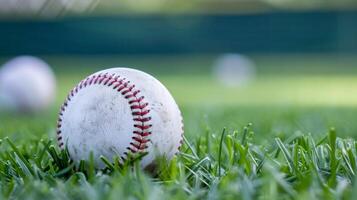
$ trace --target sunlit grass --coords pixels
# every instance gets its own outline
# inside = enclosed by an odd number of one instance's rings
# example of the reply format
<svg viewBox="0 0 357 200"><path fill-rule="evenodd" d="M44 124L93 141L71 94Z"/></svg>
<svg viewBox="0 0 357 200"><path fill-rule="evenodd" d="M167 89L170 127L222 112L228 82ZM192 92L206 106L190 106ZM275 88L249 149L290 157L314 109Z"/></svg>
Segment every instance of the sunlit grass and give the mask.
<svg viewBox="0 0 357 200"><path fill-rule="evenodd" d="M357 187L355 183L357 170L357 144L354 139L357 135L357 77L352 66L352 57L345 62L350 66L338 73L338 60L309 58L304 61L296 58L290 59L257 58L258 65L264 64L267 68L261 67L256 79L244 87L232 88L222 86L211 76L207 66L211 61L197 58L186 60L169 57L136 59L131 58L123 59L111 58L98 60L84 57L71 59L55 60L63 69L57 68L58 90L56 103L50 111L31 115L23 115L0 113L0 195L0 199L10 198L29 199L215 199L353 199L356 195ZM143 70L154 75L166 85L178 102L184 116L186 142L179 155L170 163L161 163L158 175L147 173L136 166L123 168L118 165L110 165L104 170L96 170L88 161L80 166L72 164L65 152L60 152L54 141L56 120L59 107L70 89L86 76L116 62L131 63L135 66L141 66L145 64L159 66ZM287 71L277 65L290 65L295 68ZM162 68L173 63L172 71ZM79 70L74 66L86 66L90 67ZM300 65L305 65L305 69L296 69ZM101 63L103 67L90 68ZM187 66L179 71L179 66ZM317 66L313 70L308 66Z"/></svg>
<svg viewBox="0 0 357 200"><path fill-rule="evenodd" d="M175 98L180 105L227 105L231 106L238 105L286 105L309 106L357 106L357 75L327 75L323 76L313 75L269 75L259 76L246 85L239 87L227 87L221 84L211 76L201 76L197 75L191 76L187 75L175 76L159 75L158 77L172 93ZM78 76L59 77L60 91L58 100L61 101L72 87L89 74L83 74L82 76Z"/></svg>
<svg viewBox="0 0 357 200"><path fill-rule="evenodd" d="M226 87L210 77L191 76L162 78L163 81L172 92L178 102L185 105L197 104L210 105L214 104L233 105L289 105L312 106L357 106L357 76L352 75L350 76L345 75L335 76L331 75L323 76L299 75L295 76L287 75L276 75L274 76L259 76L250 83L242 87Z"/></svg>

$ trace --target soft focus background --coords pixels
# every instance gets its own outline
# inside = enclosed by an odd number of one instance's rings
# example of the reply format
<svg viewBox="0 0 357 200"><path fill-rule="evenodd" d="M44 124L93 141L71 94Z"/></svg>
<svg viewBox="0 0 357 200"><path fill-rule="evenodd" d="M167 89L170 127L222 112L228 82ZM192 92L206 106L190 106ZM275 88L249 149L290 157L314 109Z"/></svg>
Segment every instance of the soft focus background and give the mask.
<svg viewBox="0 0 357 200"><path fill-rule="evenodd" d="M290 134L296 131L311 132L315 134L325 133L330 126L336 126L342 135L357 136L357 125L355 125L357 100L357 5L356 1L327 1L315 0L311 1L269 0L179 1L169 0L121 1L74 1L14 0L0 2L0 63L4 63L12 57L20 55L32 55L40 57L52 67L57 75L58 89L55 104L50 112L30 117L28 124L23 122L22 116L5 114L0 124L2 136L19 137L24 134L36 137L43 137L18 130L17 122L28 131L33 126L32 119L40 120L35 126L43 126L43 130L54 132L57 111L68 91L83 78L100 69L123 66L140 69L154 75L168 87L182 109L185 120L187 134L193 136L206 127L219 131L223 126L234 128L252 122L261 139L268 135ZM254 66L254 76L244 85L228 86L217 79L215 75L217 60L228 53L244 55ZM238 71L235 76L239 79L245 76Z"/></svg>
<svg viewBox="0 0 357 200"><path fill-rule="evenodd" d="M54 139L58 110L67 94L80 80L99 70L112 67L129 67L139 69L152 74L165 84L176 100L183 113L186 137L199 148L201 139L196 140L207 133L217 140L224 126L229 131L240 130L249 123L253 123L254 141L257 145L272 144L276 135L282 140L302 133L321 140L331 127L336 127L338 137L357 138L357 1L351 0L126 0L0 0L0 65L19 55L30 55L39 57L49 64L55 72L57 83L55 103L47 110L33 114L0 112L0 138L8 137L18 145L23 145L21 152L32 151L28 141L38 141L43 138ZM301 186L296 186L293 192L289 194L289 184L284 188L266 189L277 196L284 190L284 195L299 197L300 191L313 193L320 190L307 189L316 186L317 178L306 181L311 175L300 174ZM50 177L46 182L49 186L40 181L31 186L32 178L23 191L30 191L40 187L36 200L47 192L60 197L65 193L54 193ZM107 178L102 175L100 180L90 190L88 185L82 183L77 196L87 195L107 193L101 181ZM266 182L255 179L247 184L245 179L238 177L237 181L226 181L228 185L240 184L241 189L256 184L265 188L286 180L280 179L272 184L262 184L274 179L267 176ZM195 192L193 177L201 177L194 169L187 182L182 183L184 194L201 196L208 193L205 185L203 193ZM79 175L74 173L71 179L56 179L57 191L73 191L75 187L64 188L61 181L76 183L73 177ZM16 187L9 184L1 190L5 197L16 193ZM5 157L10 154L3 153L0 161L1 171L7 176ZM286 173L287 165L277 163L276 169ZM203 171L203 177L196 183L204 182L210 174ZM72 169L57 167L60 175ZM208 184L215 193L216 178ZM120 184L115 191L129 187L119 180ZM6 150L0 139L1 152ZM178 194L172 189L167 195ZM216 148L212 155L217 153L218 145L217 141ZM295 184L293 177L287 181ZM341 188L332 183L332 188ZM137 184L136 179L129 188ZM33 154L25 154L26 159ZM232 193L239 191L235 188Z"/></svg>

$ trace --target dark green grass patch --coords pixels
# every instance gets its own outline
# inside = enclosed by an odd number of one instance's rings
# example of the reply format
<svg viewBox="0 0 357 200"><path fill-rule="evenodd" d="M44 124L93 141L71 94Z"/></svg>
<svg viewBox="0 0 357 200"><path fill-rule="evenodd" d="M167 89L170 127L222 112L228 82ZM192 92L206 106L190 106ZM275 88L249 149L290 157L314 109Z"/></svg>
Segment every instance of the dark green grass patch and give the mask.
<svg viewBox="0 0 357 200"><path fill-rule="evenodd" d="M157 173L150 173L141 169L137 163L125 165L107 162L106 158L102 158L108 167L101 170L95 170L92 157L75 165L71 160L66 151L60 151L51 140L34 140L18 146L8 138L2 139L0 149L0 189L2 198L37 199L122 199L126 198L141 199L271 199L319 199L323 198L340 199L353 198L357 160L357 142L352 139L341 139L336 136L334 128L317 140L309 134L294 134L285 139L276 138L270 142L260 145L254 142L255 133L250 125L231 131L224 129L218 134L213 134L209 131L199 134L196 140L191 141L186 139L179 155L169 163L165 162L159 162Z"/></svg>

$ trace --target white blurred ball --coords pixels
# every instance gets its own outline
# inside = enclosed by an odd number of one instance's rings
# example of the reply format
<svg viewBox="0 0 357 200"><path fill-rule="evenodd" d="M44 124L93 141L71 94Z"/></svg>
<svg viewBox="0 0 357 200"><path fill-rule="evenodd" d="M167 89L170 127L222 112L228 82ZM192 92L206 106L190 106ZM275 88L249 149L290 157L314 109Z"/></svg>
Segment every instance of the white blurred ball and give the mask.
<svg viewBox="0 0 357 200"><path fill-rule="evenodd" d="M237 54L224 54L218 57L214 65L213 73L218 81L226 86L233 87L237 87L246 85L254 79L256 71L255 66L252 60L247 57L243 55Z"/></svg>
<svg viewBox="0 0 357 200"><path fill-rule="evenodd" d="M38 58L30 56L19 56L5 63L0 70L0 109L2 110L22 112L35 112L43 110L49 107L54 100L56 84L54 73L51 69L45 62Z"/></svg>

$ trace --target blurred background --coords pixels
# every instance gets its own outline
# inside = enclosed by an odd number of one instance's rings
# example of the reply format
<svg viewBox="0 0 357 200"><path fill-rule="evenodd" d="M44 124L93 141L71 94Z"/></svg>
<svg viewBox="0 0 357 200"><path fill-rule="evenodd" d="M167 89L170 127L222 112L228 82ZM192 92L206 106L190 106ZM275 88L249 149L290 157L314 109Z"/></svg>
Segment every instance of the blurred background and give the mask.
<svg viewBox="0 0 357 200"><path fill-rule="evenodd" d="M208 129L218 133L225 126L232 130L253 121L255 132L267 139L270 135L289 135L298 131L307 133L324 134L330 126L336 126L340 135L357 136L357 127L355 123L357 115L357 1L351 0L139 0L0 0L0 63L4 64L16 56L29 55L42 59L54 72L57 85L53 104L46 110L42 110L37 115L18 115L7 111L0 114L0 135L4 136L16 132L13 137L43 136L45 132L54 132L58 108L69 90L82 79L98 70L113 67L132 67L152 74L165 84L172 93L183 112L187 134L192 136Z"/></svg>

